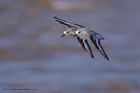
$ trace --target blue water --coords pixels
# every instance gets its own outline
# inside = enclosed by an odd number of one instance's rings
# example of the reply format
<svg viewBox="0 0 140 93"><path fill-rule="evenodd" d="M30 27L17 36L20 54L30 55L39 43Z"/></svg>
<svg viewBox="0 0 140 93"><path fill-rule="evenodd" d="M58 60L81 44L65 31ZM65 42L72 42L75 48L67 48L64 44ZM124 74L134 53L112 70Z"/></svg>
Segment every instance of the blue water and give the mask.
<svg viewBox="0 0 140 93"><path fill-rule="evenodd" d="M54 0L50 1L42 0L38 1L6 0L0 0L0 67L0 93L140 93L140 45L139 41L140 27L139 28L140 20L140 1L138 0L112 0L95 0L79 1L81 0L73 1L68 0L66 1L56 1ZM63 26L54 21L53 16L57 16L74 23L80 23L88 28L93 29L97 32L103 35L105 39L102 44L106 51L110 59L110 61L105 60L96 49L93 48L95 59L91 59L89 55L82 50L78 45L75 39L67 38L60 38L60 37L65 29ZM77 3L77 6L70 4ZM26 88L30 90L24 89Z"/></svg>

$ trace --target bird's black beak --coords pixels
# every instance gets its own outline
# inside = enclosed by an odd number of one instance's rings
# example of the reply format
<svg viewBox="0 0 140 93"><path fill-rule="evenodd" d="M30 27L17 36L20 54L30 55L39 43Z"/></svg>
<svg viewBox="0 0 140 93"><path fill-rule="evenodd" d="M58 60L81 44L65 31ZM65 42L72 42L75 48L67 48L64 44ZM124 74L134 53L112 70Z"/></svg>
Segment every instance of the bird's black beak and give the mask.
<svg viewBox="0 0 140 93"><path fill-rule="evenodd" d="M78 36L76 35L76 34L72 36L74 37Z"/></svg>
<svg viewBox="0 0 140 93"><path fill-rule="evenodd" d="M61 37L62 38L66 35L64 34L62 34Z"/></svg>

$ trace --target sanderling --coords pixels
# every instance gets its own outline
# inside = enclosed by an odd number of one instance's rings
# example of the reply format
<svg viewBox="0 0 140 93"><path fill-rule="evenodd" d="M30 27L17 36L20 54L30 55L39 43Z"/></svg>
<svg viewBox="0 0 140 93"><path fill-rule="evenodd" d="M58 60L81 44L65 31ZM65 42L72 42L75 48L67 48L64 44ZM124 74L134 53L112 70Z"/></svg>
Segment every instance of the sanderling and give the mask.
<svg viewBox="0 0 140 93"><path fill-rule="evenodd" d="M75 35L76 30L77 30L81 27L85 27L83 26L78 24L74 24L63 20L57 17L54 17L55 20L61 24L62 24L68 28L63 32L63 33L61 37L67 36L68 37L73 37L74 39ZM82 47L87 53L87 49L86 49L82 39L81 39L77 36L76 36L78 43L79 41L79 46Z"/></svg>
<svg viewBox="0 0 140 93"><path fill-rule="evenodd" d="M92 42L96 49L99 50L99 51L105 59L109 60L109 59L106 53L101 44L100 40L104 40L104 36L103 38L101 35L94 31L87 29L84 27L79 29L76 31L75 37L76 36L77 36L83 40L83 43L89 47L90 47L88 43L91 42Z"/></svg>

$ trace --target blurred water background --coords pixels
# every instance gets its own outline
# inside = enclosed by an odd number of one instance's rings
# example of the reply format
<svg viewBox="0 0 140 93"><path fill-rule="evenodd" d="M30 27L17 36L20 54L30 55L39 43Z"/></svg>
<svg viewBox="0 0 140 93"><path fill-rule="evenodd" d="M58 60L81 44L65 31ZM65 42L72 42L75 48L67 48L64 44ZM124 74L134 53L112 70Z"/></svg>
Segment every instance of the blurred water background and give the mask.
<svg viewBox="0 0 140 93"><path fill-rule="evenodd" d="M0 0L0 93L140 93L140 45L139 41L140 29L140 0ZM95 57L95 59L91 59L89 55L84 52L78 45L75 39L65 38L60 38L64 30L65 30L63 26L54 21L53 16L57 16L70 22L76 23L80 23L88 28L93 29L97 32L103 35L105 39L102 44L106 51L110 59L108 63L98 52L97 50L93 49Z"/></svg>

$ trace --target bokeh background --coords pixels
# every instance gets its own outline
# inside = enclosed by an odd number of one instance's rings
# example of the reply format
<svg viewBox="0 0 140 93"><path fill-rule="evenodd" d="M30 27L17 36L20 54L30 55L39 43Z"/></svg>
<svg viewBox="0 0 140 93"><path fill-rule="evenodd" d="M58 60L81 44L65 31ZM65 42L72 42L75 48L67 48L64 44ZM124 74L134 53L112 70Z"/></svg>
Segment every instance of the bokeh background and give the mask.
<svg viewBox="0 0 140 93"><path fill-rule="evenodd" d="M140 44L139 40L140 30L140 0L0 0L0 93L140 93ZM105 60L98 51L93 48L95 59L91 59L89 55L82 50L78 45L76 39L66 38L60 38L64 30L65 30L63 26L57 23L53 18L53 16L57 16L70 22L76 23L80 23L88 28L93 29L97 32L103 35L105 39L102 44L106 51L110 59L110 61Z"/></svg>

